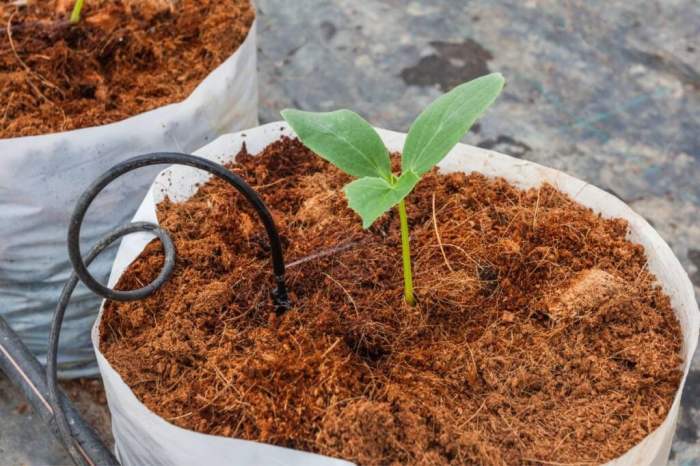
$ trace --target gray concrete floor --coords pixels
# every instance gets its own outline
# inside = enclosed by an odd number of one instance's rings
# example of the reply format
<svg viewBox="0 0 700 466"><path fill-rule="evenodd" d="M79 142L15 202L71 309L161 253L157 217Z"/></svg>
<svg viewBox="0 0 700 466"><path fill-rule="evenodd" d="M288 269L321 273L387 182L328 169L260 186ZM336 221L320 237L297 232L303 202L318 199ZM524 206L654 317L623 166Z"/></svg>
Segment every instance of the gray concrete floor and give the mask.
<svg viewBox="0 0 700 466"><path fill-rule="evenodd" d="M700 134L700 3L696 0L566 0L433 0L419 1L397 0L294 0L256 0L260 14L259 51L261 121L279 120L279 110L288 106L311 110L328 110L342 107L353 108L378 126L404 131L422 108L445 89L489 71L501 71L509 81L504 94L465 141L561 169L618 195L655 226L688 270L700 296ZM0 464L69 464L59 447L31 415L16 412L21 400L5 381L0 379ZM669 464L676 466L700 465L700 356L696 356L683 398L682 412Z"/></svg>

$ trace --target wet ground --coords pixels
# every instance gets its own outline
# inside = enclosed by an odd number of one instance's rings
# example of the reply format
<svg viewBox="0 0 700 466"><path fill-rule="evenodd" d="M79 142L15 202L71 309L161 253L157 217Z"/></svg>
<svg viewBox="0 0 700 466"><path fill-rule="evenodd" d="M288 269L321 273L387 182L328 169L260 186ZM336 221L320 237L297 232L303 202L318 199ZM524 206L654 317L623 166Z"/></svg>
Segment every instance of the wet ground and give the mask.
<svg viewBox="0 0 700 466"><path fill-rule="evenodd" d="M616 194L649 220L668 242L690 274L700 296L700 62L700 3L696 0L598 1L584 0L480 0L368 1L342 0L256 0L260 12L259 51L261 122L279 120L279 110L288 106L317 111L352 107L377 126L405 131L420 110L444 90L489 71L501 71L509 81L504 94L465 141L563 170ZM67 457L32 416L21 408L21 400L4 380L0 380L0 464L67 464ZM696 357L687 384L670 464L677 466L700 465L700 356Z"/></svg>

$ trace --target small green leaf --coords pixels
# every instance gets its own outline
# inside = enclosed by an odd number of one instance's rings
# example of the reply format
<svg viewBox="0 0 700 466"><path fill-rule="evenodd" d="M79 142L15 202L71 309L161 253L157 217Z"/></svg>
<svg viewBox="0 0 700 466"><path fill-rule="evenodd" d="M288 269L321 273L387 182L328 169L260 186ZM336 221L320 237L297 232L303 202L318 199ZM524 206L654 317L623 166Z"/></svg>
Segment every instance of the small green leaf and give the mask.
<svg viewBox="0 0 700 466"><path fill-rule="evenodd" d="M348 110L341 110L323 113L306 112L293 109L286 109L281 112L282 116L290 125L304 145L351 176L358 177L380 177L388 180L391 179L391 167L388 151L374 128L357 114Z"/></svg>
<svg viewBox="0 0 700 466"><path fill-rule="evenodd" d="M406 171L392 183L382 178L374 177L366 177L358 179L346 185L343 189L347 198L350 208L359 214L363 222L363 228L369 228L377 218L404 199L411 191L420 179L416 174L410 171Z"/></svg>
<svg viewBox="0 0 700 466"><path fill-rule="evenodd" d="M456 145L473 124L495 100L502 90L505 81L501 73L493 73L460 85L437 99L426 108L412 124L403 149L402 162L402 170L411 170L419 176L428 171L445 157L450 150Z"/></svg>

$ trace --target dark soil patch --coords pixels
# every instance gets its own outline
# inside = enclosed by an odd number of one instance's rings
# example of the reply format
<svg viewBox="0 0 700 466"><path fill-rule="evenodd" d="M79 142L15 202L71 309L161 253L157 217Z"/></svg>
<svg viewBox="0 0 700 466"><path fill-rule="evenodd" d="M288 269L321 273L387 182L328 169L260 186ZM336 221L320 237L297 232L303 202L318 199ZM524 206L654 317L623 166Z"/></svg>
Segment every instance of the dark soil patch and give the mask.
<svg viewBox="0 0 700 466"><path fill-rule="evenodd" d="M186 98L206 75L233 53L247 36L255 15L249 0L145 0L90 0L85 2L82 22L70 26L66 20L74 2L67 0L29 0L26 6L15 6L15 2L0 0L0 138L35 135L106 124Z"/></svg>
<svg viewBox="0 0 700 466"><path fill-rule="evenodd" d="M403 306L398 216L392 211L365 232L339 190L349 179L293 140L282 139L255 158L243 152L231 168L257 187L272 210L284 239L287 261L303 260L287 270L293 308L278 318L269 299L272 280L265 236L249 206L223 182L209 181L186 203L163 202L159 207L160 224L173 234L179 256L174 276L161 290L143 302L108 303L101 325L101 350L142 401L156 413L182 427L206 433L249 439L345 458L366 465L403 464L466 464L599 463L619 456L663 422L679 383L681 333L668 299L647 269L643 248L626 240L628 225L623 219L604 219L548 185L523 192L501 179L488 179L479 174L428 174L408 199L418 307ZM136 288L155 277L163 261L160 245L151 243L120 280L120 289ZM301 259L339 245L351 245L341 252L308 260Z"/></svg>
<svg viewBox="0 0 700 466"><path fill-rule="evenodd" d="M489 73L488 63L493 57L491 53L480 44L472 39L468 39L457 43L437 41L430 42L436 53L422 57L416 64L401 71L400 76L407 85L429 86L437 85L444 93L458 85Z"/></svg>

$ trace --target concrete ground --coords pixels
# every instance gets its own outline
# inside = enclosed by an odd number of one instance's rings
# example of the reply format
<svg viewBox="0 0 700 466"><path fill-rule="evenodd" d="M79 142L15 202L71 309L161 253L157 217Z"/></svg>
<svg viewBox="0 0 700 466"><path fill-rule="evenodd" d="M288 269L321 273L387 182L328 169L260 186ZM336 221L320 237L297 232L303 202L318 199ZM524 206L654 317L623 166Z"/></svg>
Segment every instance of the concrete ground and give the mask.
<svg viewBox="0 0 700 466"><path fill-rule="evenodd" d="M689 273L700 296L700 68L700 3L696 0L567 0L368 0L361 2L353 0L257 0L260 17L258 34L259 52L261 122L279 120L279 110L290 106L309 110L354 109L378 126L405 131L422 107L451 86L490 71L501 71L509 81L504 94L465 141L563 170L616 194L651 222L669 243ZM0 381L0 464L48 465L69 464L66 456L44 428L21 407L21 400L5 380ZM700 465L700 356L696 357L684 392L681 415L669 464L676 466Z"/></svg>

